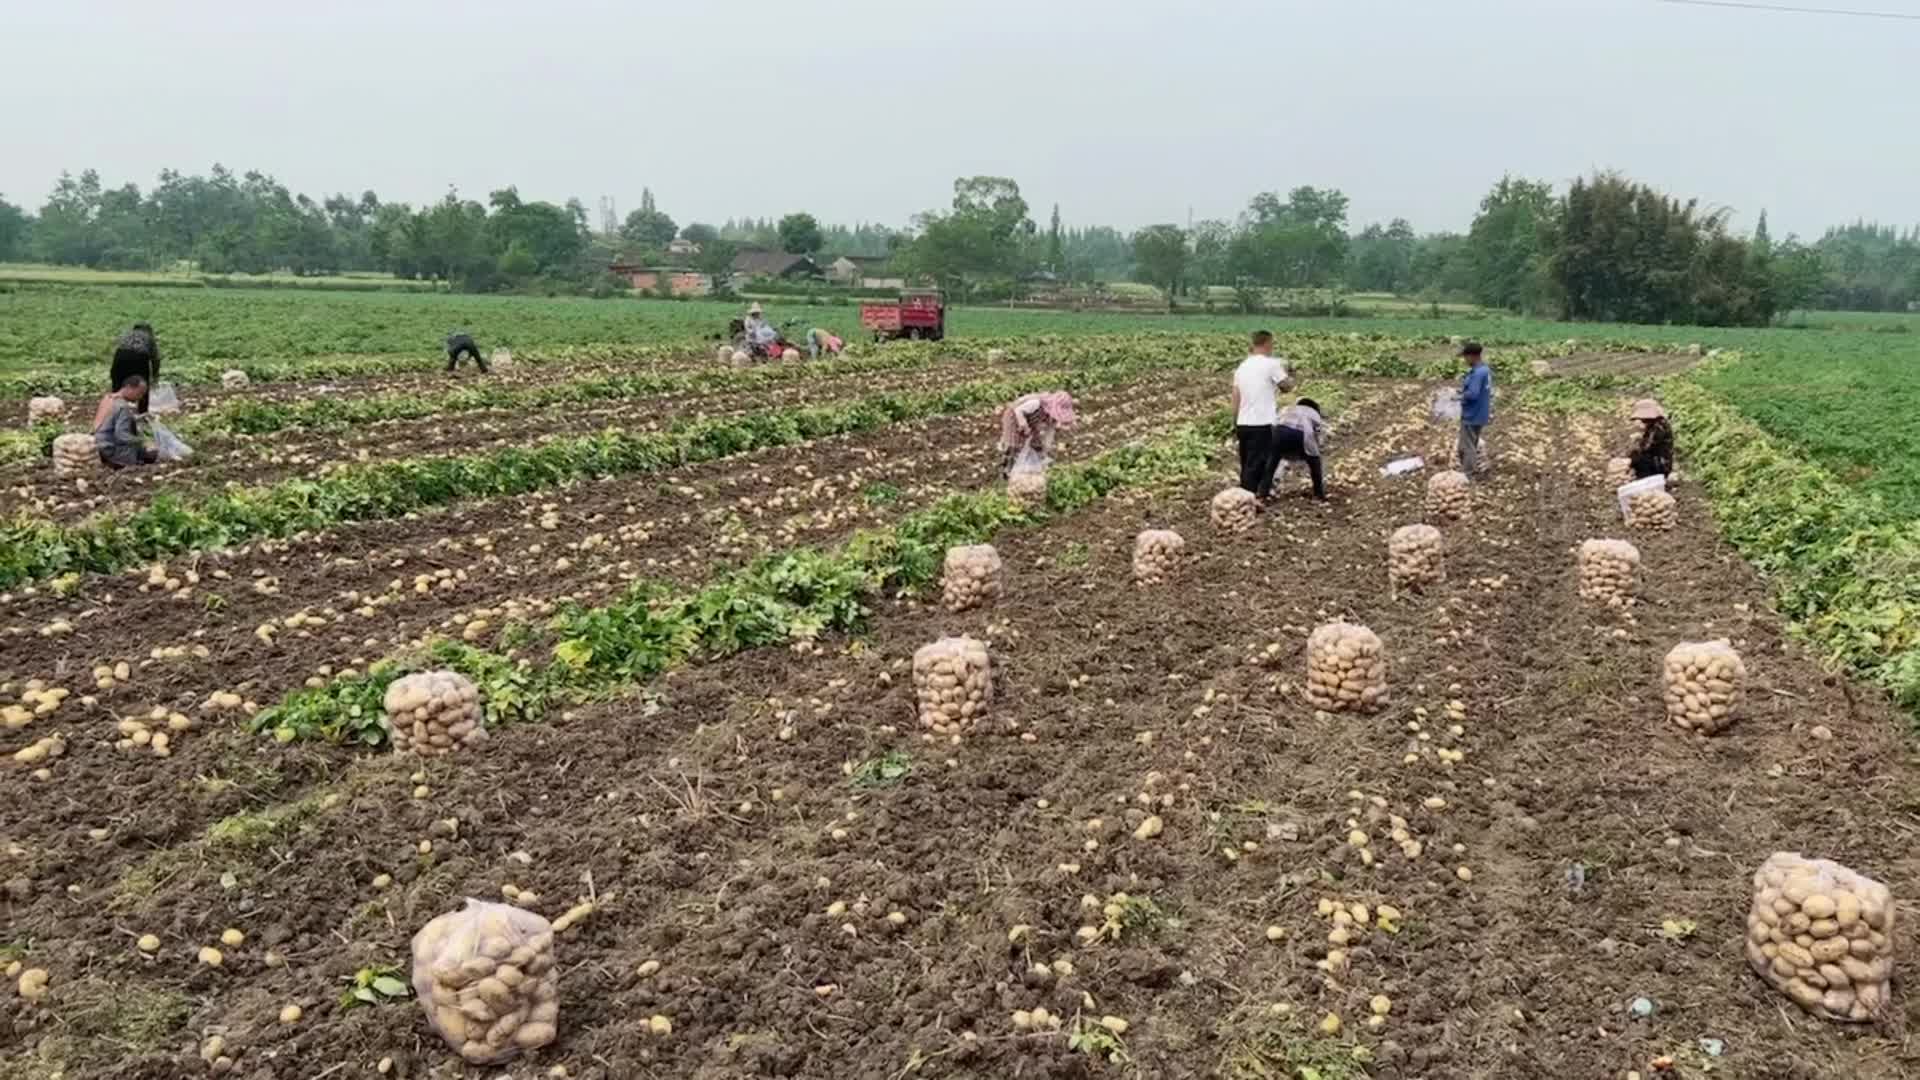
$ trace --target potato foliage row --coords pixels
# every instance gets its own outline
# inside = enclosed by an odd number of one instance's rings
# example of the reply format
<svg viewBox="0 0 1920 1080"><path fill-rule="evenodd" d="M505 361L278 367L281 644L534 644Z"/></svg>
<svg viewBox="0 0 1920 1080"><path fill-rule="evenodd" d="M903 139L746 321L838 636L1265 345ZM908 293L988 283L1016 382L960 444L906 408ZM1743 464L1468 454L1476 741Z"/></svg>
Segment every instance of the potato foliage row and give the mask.
<svg viewBox="0 0 1920 1080"><path fill-rule="evenodd" d="M966 383L935 393L874 395L849 402L734 417L681 421L658 433L632 435L615 430L523 448L514 447L477 455L351 464L314 479L300 478L188 500L163 495L133 514L94 516L71 526L27 517L0 526L0 588L71 571L110 572L145 560L364 521L383 520L465 499L519 495L593 477L652 472L830 436L872 430L897 422L972 411L1027 392L1061 386L1078 391L1126 383L1138 373L1119 367L1103 371Z"/></svg>
<svg viewBox="0 0 1920 1080"><path fill-rule="evenodd" d="M949 547L986 542L1004 528L1035 525L1087 506L1116 489L1189 478L1203 473L1230 425L1223 413L1173 429L1155 440L1118 447L1083 463L1054 468L1045 505L1022 511L998 491L957 493L902 519L890 529L861 532L832 552L803 549L771 555L689 592L643 581L608 605L564 611L552 621L552 661L543 665L449 641L434 642L422 655L377 663L368 673L298 692L254 717L254 727L286 740L313 737L381 746L387 739L379 718L386 686L411 671L442 667L461 672L480 686L489 723L539 719L557 699L603 692L624 683L648 680L679 664L861 627L872 598L936 584Z"/></svg>

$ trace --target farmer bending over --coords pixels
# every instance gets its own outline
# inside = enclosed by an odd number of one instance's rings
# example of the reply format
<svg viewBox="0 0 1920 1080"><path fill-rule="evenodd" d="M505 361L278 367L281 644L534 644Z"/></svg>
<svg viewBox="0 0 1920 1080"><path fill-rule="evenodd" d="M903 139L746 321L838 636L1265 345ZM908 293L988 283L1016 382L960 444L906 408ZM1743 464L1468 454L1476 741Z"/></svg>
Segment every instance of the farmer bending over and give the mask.
<svg viewBox="0 0 1920 1080"><path fill-rule="evenodd" d="M449 334L446 340L448 359L447 372L454 372L463 357L470 357L483 375L489 371L486 361L482 355L473 337L465 331L454 331Z"/></svg>
<svg viewBox="0 0 1920 1080"><path fill-rule="evenodd" d="M1073 399L1066 391L1027 394L1014 400L1002 411L1000 445L1003 477L1011 475L1017 464L1024 470L1036 467L1043 469L1050 463L1058 430L1072 428L1075 416Z"/></svg>
<svg viewBox="0 0 1920 1080"><path fill-rule="evenodd" d="M158 452L143 445L138 429L138 403L144 399L148 390L147 379L138 373L126 377L116 389L102 398L96 411L93 432L95 447L103 464L112 469L156 463Z"/></svg>
<svg viewBox="0 0 1920 1080"><path fill-rule="evenodd" d="M807 340L810 359L817 359L822 351L838 356L844 349L844 341L829 331L821 328L813 328L808 331Z"/></svg>
<svg viewBox="0 0 1920 1080"><path fill-rule="evenodd" d="M160 356L153 328L146 321L135 324L117 340L110 372L112 390L116 392L134 375L139 375L147 386L157 378ZM136 413L145 414L148 410L148 395L144 392L137 398Z"/></svg>
<svg viewBox="0 0 1920 1080"><path fill-rule="evenodd" d="M1325 500L1326 494L1321 449L1328 432L1318 404L1313 399L1304 397L1280 412L1275 431L1273 450L1282 478L1289 462L1303 461L1309 469L1316 499Z"/></svg>
<svg viewBox="0 0 1920 1080"><path fill-rule="evenodd" d="M1634 403L1630 416L1642 422L1642 429L1634 447L1629 454L1635 479L1642 479L1657 475L1666 476L1672 473L1674 454L1674 437L1668 418L1661 405L1653 399L1642 399Z"/></svg>

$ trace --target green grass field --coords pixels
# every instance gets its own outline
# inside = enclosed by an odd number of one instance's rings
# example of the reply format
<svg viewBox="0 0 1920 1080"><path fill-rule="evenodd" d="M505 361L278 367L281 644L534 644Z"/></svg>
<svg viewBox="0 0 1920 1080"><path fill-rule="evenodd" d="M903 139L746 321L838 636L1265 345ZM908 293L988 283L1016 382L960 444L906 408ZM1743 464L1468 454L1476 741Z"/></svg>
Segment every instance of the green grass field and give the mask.
<svg viewBox="0 0 1920 1080"><path fill-rule="evenodd" d="M449 329L469 329L485 346L519 348L615 344L644 349L692 348L722 331L741 306L738 302L506 297L376 291L237 289L18 283L0 279L0 374L104 366L117 333L137 319L154 323L168 360L218 362L367 354L436 356ZM955 337L1062 336L1139 332L1238 334L1261 328L1422 336L1473 335L1495 343L1559 341L1689 344L1740 350L1747 361L1703 376L1706 384L1774 434L1789 440L1843 480L1884 499L1890 516L1920 517L1920 315L1816 312L1793 320L1805 328L1729 329L1555 323L1480 313L1357 318L1283 319L1270 316L1093 312L973 307L953 310L949 330ZM852 305L773 300L765 304L771 320L797 327L824 326L857 338L858 314Z"/></svg>

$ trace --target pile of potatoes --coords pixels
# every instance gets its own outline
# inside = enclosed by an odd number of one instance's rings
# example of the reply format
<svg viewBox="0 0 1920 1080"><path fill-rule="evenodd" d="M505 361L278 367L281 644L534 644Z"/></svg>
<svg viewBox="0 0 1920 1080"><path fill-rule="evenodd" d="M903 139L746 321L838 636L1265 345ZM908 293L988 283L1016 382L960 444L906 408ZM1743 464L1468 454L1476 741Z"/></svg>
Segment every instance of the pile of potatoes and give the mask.
<svg viewBox="0 0 1920 1080"><path fill-rule="evenodd" d="M795 348L785 348L781 354L781 360L785 362L795 362L799 360L800 354Z"/></svg>
<svg viewBox="0 0 1920 1080"><path fill-rule="evenodd" d="M743 350L734 350L729 355L729 363L735 367L746 367L751 365L751 357L749 353Z"/></svg>
<svg viewBox="0 0 1920 1080"><path fill-rule="evenodd" d="M726 363L730 362L735 351L731 345L722 343L716 348L716 359L721 363Z"/></svg>
<svg viewBox="0 0 1920 1080"><path fill-rule="evenodd" d="M1616 489L1634 480L1634 476L1631 459L1624 457L1615 457L1608 460L1605 473L1607 483Z"/></svg>
<svg viewBox="0 0 1920 1080"><path fill-rule="evenodd" d="M543 916L514 906L468 899L466 909L437 916L415 935L412 942L412 986L435 1031L469 1064L495 1063L551 1043L557 1034L558 993L552 927Z"/></svg>
<svg viewBox="0 0 1920 1080"><path fill-rule="evenodd" d="M1157 585L1163 583L1175 570L1184 552L1185 541L1177 532L1170 530L1144 530L1137 535L1133 555L1133 572L1136 583L1142 585Z"/></svg>
<svg viewBox="0 0 1920 1080"><path fill-rule="evenodd" d="M913 680L920 722L939 734L954 734L977 724L985 715L992 696L992 683L990 661L985 643L971 637L943 638L917 650L912 663Z"/></svg>
<svg viewBox="0 0 1920 1080"><path fill-rule="evenodd" d="M1470 508L1470 481L1465 473L1453 470L1439 472L1428 481L1425 502L1427 516L1439 520L1456 520L1466 517Z"/></svg>
<svg viewBox="0 0 1920 1080"><path fill-rule="evenodd" d="M1011 501L1021 508L1032 508L1044 503L1048 488L1047 475L1043 470L1018 470L1010 474L1007 480L1007 493Z"/></svg>
<svg viewBox="0 0 1920 1080"><path fill-rule="evenodd" d="M246 372L238 369L228 369L222 373L221 382L223 388L230 391L242 390L247 388L250 384L250 379Z"/></svg>
<svg viewBox="0 0 1920 1080"><path fill-rule="evenodd" d="M949 611L958 612L965 611L997 599L1002 593L1002 560L991 544L954 546L946 552L942 582L943 604Z"/></svg>
<svg viewBox="0 0 1920 1080"><path fill-rule="evenodd" d="M1590 539L1582 542L1578 550L1579 576L1578 593L1583 600L1601 603L1616 609L1633 605L1636 589L1636 575L1642 557L1636 547L1629 542L1609 539Z"/></svg>
<svg viewBox="0 0 1920 1080"><path fill-rule="evenodd" d="M1444 580L1444 543L1441 532L1431 525L1416 524L1402 527L1393 532L1388 541L1389 576L1392 587L1417 586L1437 583Z"/></svg>
<svg viewBox="0 0 1920 1080"><path fill-rule="evenodd" d="M441 755L485 739L478 689L468 678L450 670L409 674L389 685L382 702L394 750L400 753L410 751L425 756Z"/></svg>
<svg viewBox="0 0 1920 1080"><path fill-rule="evenodd" d="M100 461L92 435L75 433L57 436L52 442L52 464L55 475L85 474L97 470Z"/></svg>
<svg viewBox="0 0 1920 1080"><path fill-rule="evenodd" d="M28 421L30 425L59 420L64 413L66 406L64 400L56 396L34 396L28 401Z"/></svg>
<svg viewBox="0 0 1920 1080"><path fill-rule="evenodd" d="M1664 664L1664 692L1668 717L1678 725L1703 735L1715 734L1736 720L1742 698L1742 684L1747 674L1742 660L1725 638L1716 641L1678 644L1667 654Z"/></svg>
<svg viewBox="0 0 1920 1080"><path fill-rule="evenodd" d="M1797 853L1779 852L1771 855L1753 876L1754 896L1748 919L1747 960L1761 978L1815 1016L1831 1020L1858 1022L1875 1019L1889 1003L1889 982L1893 966L1891 938L1894 907L1888 887L1830 860L1806 858Z"/></svg>
<svg viewBox="0 0 1920 1080"><path fill-rule="evenodd" d="M1210 513L1212 524L1223 532L1236 533L1248 531L1256 524L1258 514L1256 497L1253 493L1238 487L1223 489L1212 498Z"/></svg>
<svg viewBox="0 0 1920 1080"><path fill-rule="evenodd" d="M1635 493L1628 498L1627 522L1631 527L1654 531L1668 531L1675 527L1677 520L1677 503L1672 495L1662 489Z"/></svg>
<svg viewBox="0 0 1920 1080"><path fill-rule="evenodd" d="M1388 702L1387 667L1381 639L1367 627L1340 622L1321 625L1311 633L1308 640L1306 697L1316 708L1328 711L1375 711Z"/></svg>

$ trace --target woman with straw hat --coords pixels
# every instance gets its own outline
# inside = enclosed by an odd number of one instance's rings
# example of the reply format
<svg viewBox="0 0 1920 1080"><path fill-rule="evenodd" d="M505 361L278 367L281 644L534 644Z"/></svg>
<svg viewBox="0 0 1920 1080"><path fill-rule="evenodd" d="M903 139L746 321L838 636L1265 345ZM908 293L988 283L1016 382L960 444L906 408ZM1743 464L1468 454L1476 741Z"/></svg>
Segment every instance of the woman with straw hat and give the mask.
<svg viewBox="0 0 1920 1080"><path fill-rule="evenodd" d="M1673 433L1665 411L1658 402L1652 399L1642 399L1635 402L1630 413L1631 418L1641 422L1642 428L1629 457L1635 478L1642 479L1656 475L1667 476L1673 472L1674 446Z"/></svg>

